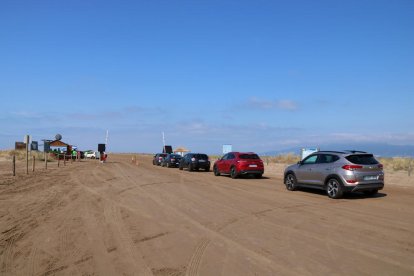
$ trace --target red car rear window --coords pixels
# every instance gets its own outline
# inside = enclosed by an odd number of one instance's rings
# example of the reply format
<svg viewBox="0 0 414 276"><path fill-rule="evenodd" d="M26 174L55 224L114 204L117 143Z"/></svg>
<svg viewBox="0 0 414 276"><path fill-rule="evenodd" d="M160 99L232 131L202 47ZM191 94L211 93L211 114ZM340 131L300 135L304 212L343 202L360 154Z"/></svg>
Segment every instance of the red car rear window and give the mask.
<svg viewBox="0 0 414 276"><path fill-rule="evenodd" d="M256 154L241 154L239 155L240 159L260 159L258 155Z"/></svg>

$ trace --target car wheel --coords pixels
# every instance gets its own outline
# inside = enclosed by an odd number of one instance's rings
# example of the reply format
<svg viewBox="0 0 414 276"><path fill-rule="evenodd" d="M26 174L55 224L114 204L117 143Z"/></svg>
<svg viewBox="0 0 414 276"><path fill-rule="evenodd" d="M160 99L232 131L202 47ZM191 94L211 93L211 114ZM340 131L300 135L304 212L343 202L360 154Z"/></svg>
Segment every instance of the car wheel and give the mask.
<svg viewBox="0 0 414 276"><path fill-rule="evenodd" d="M327 193L330 198L337 199L343 196L343 189L340 182L337 179L333 178L332 178L328 180L328 182L326 188Z"/></svg>
<svg viewBox="0 0 414 276"><path fill-rule="evenodd" d="M238 176L237 172L235 167L232 167L230 173L231 178L236 179Z"/></svg>
<svg viewBox="0 0 414 276"><path fill-rule="evenodd" d="M192 166L190 162L187 167L188 167L188 171L192 171Z"/></svg>
<svg viewBox="0 0 414 276"><path fill-rule="evenodd" d="M214 165L213 170L215 176L220 176L220 173L217 167L215 166Z"/></svg>
<svg viewBox="0 0 414 276"><path fill-rule="evenodd" d="M377 194L378 193L378 189L372 189L374 190L363 191L364 194L368 196L373 196Z"/></svg>
<svg viewBox="0 0 414 276"><path fill-rule="evenodd" d="M285 183L287 190L291 191L295 191L297 188L297 181L295 175L291 173L290 173L286 175L285 179Z"/></svg>

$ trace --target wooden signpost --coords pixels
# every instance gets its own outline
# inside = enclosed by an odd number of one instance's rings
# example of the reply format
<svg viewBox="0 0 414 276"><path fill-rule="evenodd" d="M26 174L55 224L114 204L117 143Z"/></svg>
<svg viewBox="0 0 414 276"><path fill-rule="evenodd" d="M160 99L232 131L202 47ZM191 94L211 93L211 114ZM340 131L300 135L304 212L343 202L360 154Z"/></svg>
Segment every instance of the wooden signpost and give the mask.
<svg viewBox="0 0 414 276"><path fill-rule="evenodd" d="M13 176L17 175L16 174L16 169L15 158L16 160L15 155L13 155L13 163L12 161L13 165Z"/></svg>
<svg viewBox="0 0 414 276"><path fill-rule="evenodd" d="M30 173L29 172L29 155L28 157L29 151L29 135L27 135L25 136L26 150L26 174Z"/></svg>

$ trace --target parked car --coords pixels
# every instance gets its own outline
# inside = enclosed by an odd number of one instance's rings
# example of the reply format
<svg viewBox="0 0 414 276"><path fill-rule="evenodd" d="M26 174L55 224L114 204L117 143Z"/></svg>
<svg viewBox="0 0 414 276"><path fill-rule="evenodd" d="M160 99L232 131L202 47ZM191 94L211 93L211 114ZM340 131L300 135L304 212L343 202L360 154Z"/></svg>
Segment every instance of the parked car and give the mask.
<svg viewBox="0 0 414 276"><path fill-rule="evenodd" d="M89 151L85 152L84 156L87 158L96 159L97 157L97 153L93 151Z"/></svg>
<svg viewBox="0 0 414 276"><path fill-rule="evenodd" d="M209 170L210 172L210 163L208 155L201 153L187 153L181 160L179 165L179 169L182 170L184 169L182 168L186 168L190 171L196 170L203 169L208 172Z"/></svg>
<svg viewBox="0 0 414 276"><path fill-rule="evenodd" d="M228 174L234 179L242 175L247 175L245 174L253 175L257 178L261 178L264 172L264 167L263 162L257 154L253 152L229 152L221 158L215 162L213 167L214 175L219 176L222 174Z"/></svg>
<svg viewBox="0 0 414 276"><path fill-rule="evenodd" d="M167 155L163 160L161 164L162 167L178 167L182 158L182 156L178 154L167 154Z"/></svg>
<svg viewBox="0 0 414 276"><path fill-rule="evenodd" d="M372 154L359 151L319 151L306 157L305 159L293 165L287 167L284 172L284 182L288 190L292 191L302 187L320 189L326 190L327 194L330 198L340 198L346 192L354 192L361 191L367 195L374 195L384 187L384 176L383 165L378 162Z"/></svg>
<svg viewBox="0 0 414 276"><path fill-rule="evenodd" d="M160 166L162 161L163 161L163 159L168 155L165 153L158 153L154 155L152 163L154 164L152 165L156 165Z"/></svg>

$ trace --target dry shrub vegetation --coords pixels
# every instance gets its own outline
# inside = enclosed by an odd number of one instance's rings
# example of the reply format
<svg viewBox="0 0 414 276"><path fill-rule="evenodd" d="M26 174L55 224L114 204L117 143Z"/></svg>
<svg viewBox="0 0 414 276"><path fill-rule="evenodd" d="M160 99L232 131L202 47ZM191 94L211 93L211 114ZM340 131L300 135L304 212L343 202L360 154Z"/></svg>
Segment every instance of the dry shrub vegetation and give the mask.
<svg viewBox="0 0 414 276"><path fill-rule="evenodd" d="M3 151L0 151L0 158L2 158L8 160L12 160L14 154L16 160L25 160L26 158L26 151L24 150L7 150ZM38 151L33 151L29 152L29 157L31 158L34 156L36 160L43 160L44 162L44 152ZM51 161L51 157L47 160Z"/></svg>
<svg viewBox="0 0 414 276"><path fill-rule="evenodd" d="M385 169L391 169L395 171L406 171L410 173L413 171L414 164L414 160L413 158L399 157L396 157L392 158L379 158L379 161L383 164Z"/></svg>
<svg viewBox="0 0 414 276"><path fill-rule="evenodd" d="M300 156L293 153L287 153L287 154L272 156L266 156L262 157L263 161L267 163L267 164L272 163L291 164L298 163L296 162L300 161Z"/></svg>

